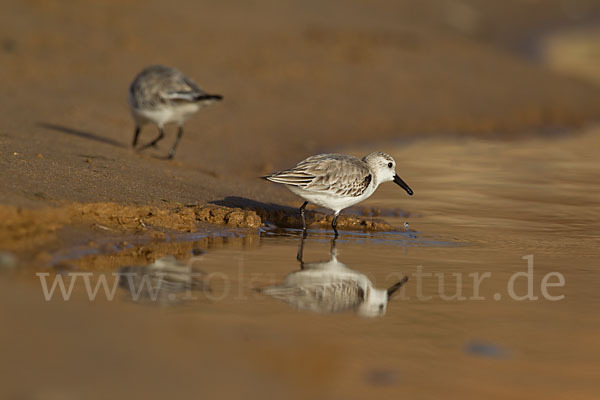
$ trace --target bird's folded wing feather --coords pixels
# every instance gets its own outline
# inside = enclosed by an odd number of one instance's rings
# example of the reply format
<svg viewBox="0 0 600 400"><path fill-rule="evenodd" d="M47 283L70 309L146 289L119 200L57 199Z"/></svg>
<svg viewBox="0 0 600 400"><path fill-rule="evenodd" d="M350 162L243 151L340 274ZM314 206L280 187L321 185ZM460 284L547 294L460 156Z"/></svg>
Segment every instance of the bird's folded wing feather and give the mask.
<svg viewBox="0 0 600 400"><path fill-rule="evenodd" d="M188 101L192 102L197 100L207 94L191 80L180 74L176 75L171 75L161 91L160 95L164 100L173 101Z"/></svg>
<svg viewBox="0 0 600 400"><path fill-rule="evenodd" d="M186 101L190 101L190 102L194 101L198 98L198 94L197 93L189 92L168 92L170 93L165 93L161 96L165 99L168 100L178 101L176 100Z"/></svg>
<svg viewBox="0 0 600 400"><path fill-rule="evenodd" d="M367 166L358 158L332 154L324 154L322 155L312 156L301 162L293 168L275 173L265 178L271 181L288 185L298 186L308 191L323 192L344 196L358 196L364 192L371 181L371 173Z"/></svg>

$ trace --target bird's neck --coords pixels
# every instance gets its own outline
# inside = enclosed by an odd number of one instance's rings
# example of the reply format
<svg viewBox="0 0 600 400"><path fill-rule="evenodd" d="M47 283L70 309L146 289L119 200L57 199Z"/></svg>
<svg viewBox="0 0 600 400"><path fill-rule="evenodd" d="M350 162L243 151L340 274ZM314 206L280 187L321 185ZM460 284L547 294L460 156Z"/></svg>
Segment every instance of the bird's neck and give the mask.
<svg viewBox="0 0 600 400"><path fill-rule="evenodd" d="M371 175L372 179L371 180L372 191L375 191L379 185L380 183L380 182L377 175L376 174L372 172Z"/></svg>

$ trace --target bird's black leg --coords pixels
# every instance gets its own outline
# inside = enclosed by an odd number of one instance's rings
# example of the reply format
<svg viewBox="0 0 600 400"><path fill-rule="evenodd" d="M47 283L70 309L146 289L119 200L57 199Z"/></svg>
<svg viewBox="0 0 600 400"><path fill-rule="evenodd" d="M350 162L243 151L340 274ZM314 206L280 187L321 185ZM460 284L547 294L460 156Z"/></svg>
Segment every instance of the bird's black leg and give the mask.
<svg viewBox="0 0 600 400"><path fill-rule="evenodd" d="M339 213L340 212L336 212L334 215L332 222L332 227L334 231L335 237L336 238L337 238L339 234L336 227L337 227L337 220Z"/></svg>
<svg viewBox="0 0 600 400"><path fill-rule="evenodd" d="M305 236L303 235L301 239L301 241L299 249L297 255L297 261L300 262L300 266L302 270L304 268L303 255L303 249L305 240Z"/></svg>
<svg viewBox="0 0 600 400"><path fill-rule="evenodd" d="M155 147L158 142L164 138L164 132L162 127L159 127L159 134L154 140L147 144L140 147L138 150L143 150L149 147Z"/></svg>
<svg viewBox="0 0 600 400"><path fill-rule="evenodd" d="M306 207L308 203L306 200L300 208L300 212L302 221L303 229L303 235L305 236L307 233L306 223L305 218L305 214L304 212Z"/></svg>
<svg viewBox="0 0 600 400"><path fill-rule="evenodd" d="M133 141L132 146L133 147L135 148L136 144L137 146L138 137L141 131L141 128L138 126L136 126L135 129Z"/></svg>
<svg viewBox="0 0 600 400"><path fill-rule="evenodd" d="M183 127L179 125L176 139L171 149L169 154L168 159L173 159L179 142L183 134Z"/></svg>

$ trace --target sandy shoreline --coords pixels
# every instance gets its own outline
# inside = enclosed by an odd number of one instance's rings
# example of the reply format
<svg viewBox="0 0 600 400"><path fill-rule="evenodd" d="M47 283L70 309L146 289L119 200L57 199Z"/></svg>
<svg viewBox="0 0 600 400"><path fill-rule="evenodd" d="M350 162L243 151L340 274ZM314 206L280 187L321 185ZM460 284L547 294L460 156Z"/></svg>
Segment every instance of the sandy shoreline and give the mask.
<svg viewBox="0 0 600 400"><path fill-rule="evenodd" d="M521 53L508 51L530 35L556 24L577 20L577 14L535 3L499 7L492 1L431 9L409 3L366 5L360 2L299 3L284 2L274 7L265 2L252 7L240 1L236 7L183 1L173 8L163 8L161 2L107 2L87 4L33 1L7 3L1 19L3 41L0 104L4 116L0 128L0 203L26 207L75 202L113 202L142 205L155 204L163 200L184 203L205 203L236 195L258 201L294 205L294 196L255 177L292 164L311 154L356 145L419 139L432 136L472 136L505 139L573 130L600 117L600 89L563 73L559 74ZM143 65L159 62L176 65L208 90L224 94L226 100L190 120L175 162L161 160L174 136L171 129L161 149L140 154L129 149L133 127L126 104L126 87ZM581 14L593 14L596 7L583 1L568 3ZM142 134L142 143L156 134L150 126Z"/></svg>
<svg viewBox="0 0 600 400"><path fill-rule="evenodd" d="M247 199L232 199L222 205L214 204L195 205L175 203L151 206L121 205L114 203L77 203L53 207L26 209L8 206L0 206L0 239L3 251L10 251L20 258L23 266L42 268L55 266L54 256L64 248L79 246L97 248L97 241L103 240L105 249L116 246L113 250L100 250L100 253L119 251L119 245L124 239L145 242L160 242L167 243L175 238L184 238L186 233L204 232L210 237L212 230L217 237L225 230L243 236L258 235L258 228L301 228L301 221L297 209L248 201ZM342 230L353 230L369 232L404 230L400 227L394 227L380 218L356 215L349 212L339 218L338 227ZM307 214L308 227L330 229L332 215L310 209ZM364 215L373 214L373 210L362 208L360 212ZM206 224L222 228L216 230ZM68 233L75 230L78 234ZM154 261L151 256L147 261Z"/></svg>

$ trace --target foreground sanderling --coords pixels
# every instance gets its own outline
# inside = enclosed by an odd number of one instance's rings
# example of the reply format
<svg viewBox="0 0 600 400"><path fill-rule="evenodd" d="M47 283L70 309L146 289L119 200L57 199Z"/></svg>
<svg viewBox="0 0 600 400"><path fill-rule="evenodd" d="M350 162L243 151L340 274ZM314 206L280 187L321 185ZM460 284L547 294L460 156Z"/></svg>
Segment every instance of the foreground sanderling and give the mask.
<svg viewBox="0 0 600 400"><path fill-rule="evenodd" d="M304 232L306 232L306 224L304 214L304 209L309 202L335 211L331 226L337 236L338 232L336 228L338 215L343 209L358 203L370 197L381 183L393 181L404 189L410 195L414 194L411 189L395 172L396 163L392 157L382 152L373 152L360 159L353 156L334 154L323 154L312 156L302 161L291 169L280 171L264 177L270 181L283 184L290 190L306 200L300 208Z"/></svg>
<svg viewBox="0 0 600 400"><path fill-rule="evenodd" d="M304 238L303 236L297 258L302 270L289 273L282 284L257 289L262 293L284 302L298 310L320 313L334 313L352 310L362 316L369 317L376 317L385 315L388 302L392 295L406 283L408 278L404 278L387 289L376 289L366 275L351 269L337 260L337 254L334 238L332 241L329 261L307 263L303 261L303 252Z"/></svg>
<svg viewBox="0 0 600 400"><path fill-rule="evenodd" d="M143 125L148 122L152 122L158 127L159 135L149 143L139 148L139 150L154 146L164 137L163 125L173 122L178 125L177 137L169 153L169 159L173 158L178 144L183 133L183 122L202 107L223 99L221 95L207 94L193 81L174 68L160 65L154 65L146 68L139 73L131 84L129 90L129 103L135 122L135 130L132 147L137 145L138 137Z"/></svg>

